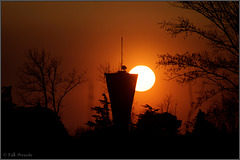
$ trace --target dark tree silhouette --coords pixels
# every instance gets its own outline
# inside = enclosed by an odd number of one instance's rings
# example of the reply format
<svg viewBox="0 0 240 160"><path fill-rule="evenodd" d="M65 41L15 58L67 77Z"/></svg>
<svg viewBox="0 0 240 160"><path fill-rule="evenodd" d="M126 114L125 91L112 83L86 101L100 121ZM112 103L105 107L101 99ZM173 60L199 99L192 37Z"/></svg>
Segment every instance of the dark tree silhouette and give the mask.
<svg viewBox="0 0 240 160"><path fill-rule="evenodd" d="M44 107L20 107L18 106L13 109L9 110L3 110L2 115L2 152L5 153L31 153L31 158L61 158L64 154L66 152L65 145L68 145L69 137L67 132L59 117L56 113L49 109ZM2 154L2 158L9 158L9 154ZM22 157L17 156L21 159Z"/></svg>
<svg viewBox="0 0 240 160"><path fill-rule="evenodd" d="M205 113L200 110L202 109L199 109L199 111L195 119L195 122L192 133L195 135L199 135L203 136L210 135L214 135L216 134L216 130L214 125L210 122L207 120L206 115Z"/></svg>
<svg viewBox="0 0 240 160"><path fill-rule="evenodd" d="M183 129L185 133L186 137L187 136L191 135L194 125L194 122L190 121L186 121L183 125L184 128Z"/></svg>
<svg viewBox="0 0 240 160"><path fill-rule="evenodd" d="M20 95L24 103L28 105L35 105L39 103L48 109L50 103L54 113L55 111L58 115L60 110L63 106L63 101L66 95L70 93L71 90L79 85L85 81L84 78L85 72L79 74L74 70L66 76L63 75L63 71L59 69L61 64L61 59L56 57L50 57L50 54L46 53L44 50L40 51L37 49L30 49L26 54L27 61L26 61L18 74L20 81L18 84L19 91L19 95Z"/></svg>
<svg viewBox="0 0 240 160"><path fill-rule="evenodd" d="M13 103L12 98L12 86L5 86L7 87L2 87L1 90L1 106L5 109L12 109L17 106L16 105L16 104Z"/></svg>
<svg viewBox="0 0 240 160"><path fill-rule="evenodd" d="M112 73L113 72L113 68L111 67L110 63L105 62L104 66L103 64L100 64L97 68L99 72L98 80L104 83L105 85L106 83L105 74L108 73Z"/></svg>
<svg viewBox="0 0 240 160"><path fill-rule="evenodd" d="M220 102L216 102L212 104L212 107L208 109L206 115L207 119L211 122L218 128L223 132L234 133L238 133L239 131L239 108L238 101L234 98L230 99L223 96Z"/></svg>
<svg viewBox="0 0 240 160"><path fill-rule="evenodd" d="M95 129L96 130L103 130L109 128L111 125L112 127L112 121L110 120L109 111L110 111L109 106L110 102L108 102L108 100L105 94L102 94L104 99L103 100L99 100L100 102L103 106L104 107L96 106L92 108L90 108L96 112L96 115L91 116L95 118L95 122L88 121L86 124L91 127Z"/></svg>
<svg viewBox="0 0 240 160"><path fill-rule="evenodd" d="M159 105L159 111L162 113L166 112L168 113L172 113L170 114L176 115L177 109L177 104L173 97L171 96L173 95L166 95L162 101Z"/></svg>
<svg viewBox="0 0 240 160"><path fill-rule="evenodd" d="M238 59L239 55L238 51L239 49L239 3L236 1L223 2L219 2L215 1L215 2L210 1L206 2L196 1L193 2L189 1L183 1L179 2L170 3L174 6L181 8L195 11L207 18L212 24L206 28L199 28L192 23L186 18L180 17L174 22L168 22L164 21L160 23L162 28L164 28L174 37L181 33L183 33L185 37L194 33L198 35L203 38L206 38L209 42L211 46L219 50L224 50L225 54L228 54Z"/></svg>
<svg viewBox="0 0 240 160"><path fill-rule="evenodd" d="M40 103L33 107L25 107L19 106L13 103L11 91L12 91L12 86L8 86L6 87L2 87L1 92L1 121L2 129L2 151L1 158L24 158L20 155L25 155L30 156L27 158L50 158L52 157L59 158L65 154L65 152L62 152L64 148L63 145L69 145L69 136L57 113L50 109L45 107L41 107Z"/></svg>
<svg viewBox="0 0 240 160"><path fill-rule="evenodd" d="M195 11L202 15L208 19L211 27L204 28L200 28L194 25L189 19L179 16L177 20L168 22L164 21L160 23L161 28L163 28L167 31L174 37L181 34L186 38L188 36L192 34L196 34L208 41L210 46L214 49L214 53L210 53L209 51L205 51L202 53L188 53L172 55L168 54L158 55L157 67L165 67L168 80L174 79L182 85L198 80L201 80L202 84L210 86L200 92L200 94L197 100L193 105L196 107L201 106L201 104L219 93L222 93L226 95L234 95L236 99L238 99L239 87L239 45L239 3L236 1L230 2L200 2L198 1L190 2L183 1L185 2L177 2L173 3L174 6Z"/></svg>
<svg viewBox="0 0 240 160"><path fill-rule="evenodd" d="M173 135L177 135L179 131L178 130L180 126L181 128L181 120L177 120L177 117L171 114L166 112L160 113L156 112L160 109L155 109L148 105L145 105L142 107L146 108L146 111L142 114L139 115L139 117L138 121L136 125L136 129L141 132L153 134L164 135L168 135L166 136Z"/></svg>
<svg viewBox="0 0 240 160"><path fill-rule="evenodd" d="M105 92L107 92L107 97L109 97L108 94L106 79L105 74L117 72L118 71L117 67L112 65L108 62L103 63L105 64L101 64L97 66L98 74L99 72L98 77L98 79L101 83L102 81L102 86L101 86L103 94Z"/></svg>

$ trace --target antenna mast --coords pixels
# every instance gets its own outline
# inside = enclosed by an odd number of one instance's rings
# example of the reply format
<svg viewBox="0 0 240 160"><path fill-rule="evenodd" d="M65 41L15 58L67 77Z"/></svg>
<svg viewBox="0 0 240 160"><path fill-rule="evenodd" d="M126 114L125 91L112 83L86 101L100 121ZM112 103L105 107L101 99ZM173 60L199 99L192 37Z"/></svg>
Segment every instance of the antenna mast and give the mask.
<svg viewBox="0 0 240 160"><path fill-rule="evenodd" d="M123 66L123 36L121 36L121 71L124 71L125 72L127 68L124 64Z"/></svg>
<svg viewBox="0 0 240 160"><path fill-rule="evenodd" d="M123 37L121 35L121 72L123 69Z"/></svg>

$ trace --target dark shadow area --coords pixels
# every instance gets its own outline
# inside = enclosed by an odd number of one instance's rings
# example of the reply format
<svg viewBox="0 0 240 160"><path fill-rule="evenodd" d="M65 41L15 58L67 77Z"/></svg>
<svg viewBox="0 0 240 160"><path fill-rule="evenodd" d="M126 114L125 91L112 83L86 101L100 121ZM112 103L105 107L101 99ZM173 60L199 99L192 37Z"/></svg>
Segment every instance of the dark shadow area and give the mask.
<svg viewBox="0 0 240 160"><path fill-rule="evenodd" d="M97 114L93 115L96 121L87 123L93 128L83 130L74 136L69 136L59 116L53 111L47 108L37 105L34 107L22 107L12 103L11 96L11 86L2 90L2 146L2 159L28 159L40 159L45 158L49 159L53 158L57 159L104 158L144 158L148 159L153 158L175 159L182 158L180 159L194 158L235 159L239 159L239 133L234 131L228 132L224 127L221 129L216 128L213 124L206 120L206 114L200 110L195 118L195 123L193 127L193 131L185 134L179 134L179 129L183 122L174 115L166 112L160 112L148 105L144 105L145 112L137 116L138 120L136 124L131 124L128 132L122 131L116 128L109 117L108 99L103 94L102 106L93 107Z"/></svg>
<svg viewBox="0 0 240 160"><path fill-rule="evenodd" d="M30 107L26 108L22 107L17 107L13 109L2 109L2 153L16 153L27 154L29 153L33 156L27 157L27 158L60 158L64 155L65 151L65 144L69 141L69 137L65 128L59 118L54 112L49 109L41 107ZM1 157L4 158L26 158L26 157L22 157L17 155L12 157L7 155L7 157Z"/></svg>
<svg viewBox="0 0 240 160"><path fill-rule="evenodd" d="M92 131L82 136L73 143L75 143L74 147L73 154L75 158L144 158L148 159L153 158L162 159L185 159L189 158L194 159L198 158L203 159L207 158L208 159L214 158L215 159L238 159L239 155L238 138L238 134L227 135L203 136L190 135L188 136L184 135L170 136L157 135L155 132L145 133L131 132L127 135L119 134L113 131L97 132Z"/></svg>
<svg viewBox="0 0 240 160"><path fill-rule="evenodd" d="M58 115L50 109L37 105L34 107L27 107L17 106L12 103L11 92L11 87L6 87L2 89L1 123L2 129L2 154L2 158L14 158L12 159L21 158L61 158L65 153L65 147L69 142L69 137L67 132Z"/></svg>
<svg viewBox="0 0 240 160"><path fill-rule="evenodd" d="M226 128L218 129L213 124L206 120L206 114L200 110L195 118L192 132L187 132L184 134L179 134L179 129L181 126L182 121L172 114L167 112L158 112L158 109L155 109L148 105L144 105L146 111L138 116L138 123L130 125L130 129L128 133L120 131L112 125L105 126L101 128L100 127L96 127L91 130L86 130L82 131L80 136L76 139L74 143L77 147L74 147L77 151L73 153L82 153L74 155L78 158L147 158L145 159L153 158L162 159L160 158L169 159L186 159L190 158L197 159L195 158L205 159L203 158L212 159L239 159L239 136L238 132L228 132ZM102 121L98 123L95 121L96 126L100 126L100 124L107 124ZM99 114L98 118L103 119L104 116L100 116ZM106 100L104 104L107 104L107 98Z"/></svg>

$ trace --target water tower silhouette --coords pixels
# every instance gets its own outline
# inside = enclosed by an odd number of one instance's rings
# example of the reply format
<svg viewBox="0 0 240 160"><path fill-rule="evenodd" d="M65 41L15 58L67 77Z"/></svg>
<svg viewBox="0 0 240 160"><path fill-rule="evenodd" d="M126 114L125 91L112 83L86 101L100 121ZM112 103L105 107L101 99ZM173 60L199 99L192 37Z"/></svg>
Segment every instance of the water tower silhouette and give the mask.
<svg viewBox="0 0 240 160"><path fill-rule="evenodd" d="M138 74L130 74L126 72L126 66L123 65L123 39L121 36L121 70L116 73L107 73L105 74L111 105L113 120L114 125L115 129L119 132L128 132L129 130L129 124L131 117L131 112L133 100L135 92L135 90Z"/></svg>

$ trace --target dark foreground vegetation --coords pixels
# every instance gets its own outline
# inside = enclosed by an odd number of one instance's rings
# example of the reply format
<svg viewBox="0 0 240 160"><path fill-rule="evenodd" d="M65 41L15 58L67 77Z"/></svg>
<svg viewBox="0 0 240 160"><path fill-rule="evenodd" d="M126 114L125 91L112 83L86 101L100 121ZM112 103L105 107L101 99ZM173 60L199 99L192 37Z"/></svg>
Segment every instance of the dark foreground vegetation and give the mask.
<svg viewBox="0 0 240 160"><path fill-rule="evenodd" d="M106 97L102 102L103 106L95 107L96 113L95 118L95 122L90 122L86 123L93 128L88 130L83 130L74 136L69 136L57 113L47 108L37 105L34 107L23 107L17 106L11 102L11 97L2 97L2 143L1 158L5 159L28 158L55 158L59 159L66 158L132 158L215 158L219 159L222 158L235 159L239 159L239 137L238 132L234 131L228 132L226 128L217 129L212 124L205 120L205 113L200 110L196 117L192 132L186 132L186 134L179 134L179 128L182 124L182 121L177 119L176 115L166 112L158 112L158 109L153 108L148 105L144 106L146 110L143 114L138 115L138 123L130 125L130 132L123 132L116 129L112 124L107 113L109 111Z"/></svg>
<svg viewBox="0 0 240 160"><path fill-rule="evenodd" d="M239 156L239 143L238 134L229 134L203 135L170 135L172 136L158 134L155 132L149 132L131 131L127 134L116 132L112 129L107 129L100 131L90 131L77 138L72 137L67 135L67 133L61 122L53 112L44 108L20 108L13 111L1 112L5 114L2 119L2 158L52 158L124 158L218 158L232 158L237 159Z"/></svg>

